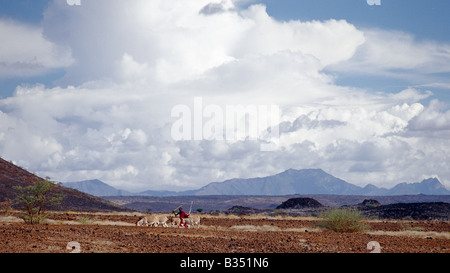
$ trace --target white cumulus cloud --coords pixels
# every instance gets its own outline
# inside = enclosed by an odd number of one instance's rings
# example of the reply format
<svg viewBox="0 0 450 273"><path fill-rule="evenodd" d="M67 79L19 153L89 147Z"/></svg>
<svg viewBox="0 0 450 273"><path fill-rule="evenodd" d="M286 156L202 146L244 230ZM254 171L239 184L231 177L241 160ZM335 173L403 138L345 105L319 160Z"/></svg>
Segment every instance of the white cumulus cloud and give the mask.
<svg viewBox="0 0 450 273"><path fill-rule="evenodd" d="M209 182L233 178L270 175L288 168L322 168L334 175L360 185L379 182L384 185L407 181L416 181L429 173L438 174L445 184L450 182L450 168L441 162L448 162L449 137L436 137L448 134L449 115L437 100L426 105L423 100L434 96L429 91L404 87L393 95L336 85L334 76L327 74L328 69L354 71L363 68L374 73L396 69L429 69L443 62L447 46L434 43L419 43L406 34L393 39L390 33L377 30L362 30L343 20L280 22L269 15L263 5L256 4L242 10L236 1L185 1L143 0L123 1L99 0L86 2L76 8L61 1L52 1L44 14L42 28L21 28L20 32L34 34L26 38L43 43L40 47L24 53L25 62L32 55L48 68L66 66L66 74L53 89L40 85L18 87L14 96L0 100L0 155L61 182L97 178L127 190L170 189L175 190L199 187ZM225 111L227 105L278 105L281 109L279 147L274 151L262 153L259 140L199 140L175 141L171 136L172 126L177 119L172 117L171 110L177 105L184 105L194 113L194 98L202 98L202 111L209 105ZM414 53L418 57L413 60L406 59L404 53ZM210 117L205 116L203 122L208 122ZM389 42L393 52L387 51ZM22 58L18 52L14 60Z"/></svg>
<svg viewBox="0 0 450 273"><path fill-rule="evenodd" d="M44 73L51 69L67 67L73 63L70 48L53 43L44 37L42 28L27 25L9 20L0 19L0 37L2 37L2 41L0 44L0 78L19 77L25 77L39 75Z"/></svg>

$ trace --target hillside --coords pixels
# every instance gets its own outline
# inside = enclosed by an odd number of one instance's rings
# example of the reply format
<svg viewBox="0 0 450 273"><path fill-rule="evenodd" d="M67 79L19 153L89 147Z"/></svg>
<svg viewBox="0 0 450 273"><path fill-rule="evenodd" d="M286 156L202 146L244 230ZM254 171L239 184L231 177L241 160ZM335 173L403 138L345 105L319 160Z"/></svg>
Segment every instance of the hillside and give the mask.
<svg viewBox="0 0 450 273"><path fill-rule="evenodd" d="M63 194L65 196L61 203L61 205L52 209L61 210L90 211L131 211L129 209L106 200L72 189L59 185L55 185L54 192ZM14 186L19 186L26 187L32 185L33 182L37 180L41 180L43 179L1 158L0 159L0 202L8 200L14 200L17 192L14 188Z"/></svg>

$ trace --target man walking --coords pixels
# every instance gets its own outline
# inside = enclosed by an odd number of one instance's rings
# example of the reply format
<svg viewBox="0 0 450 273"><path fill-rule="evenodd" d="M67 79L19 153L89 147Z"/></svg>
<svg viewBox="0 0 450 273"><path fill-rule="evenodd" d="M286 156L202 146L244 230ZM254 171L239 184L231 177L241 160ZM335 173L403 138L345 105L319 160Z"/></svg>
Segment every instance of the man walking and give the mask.
<svg viewBox="0 0 450 273"><path fill-rule="evenodd" d="M187 222L183 219L188 218L189 218L189 215L183 211L181 207L179 208L179 212L175 213L175 215L179 215L180 221L179 227L181 226L184 221L184 225L186 229L187 227Z"/></svg>

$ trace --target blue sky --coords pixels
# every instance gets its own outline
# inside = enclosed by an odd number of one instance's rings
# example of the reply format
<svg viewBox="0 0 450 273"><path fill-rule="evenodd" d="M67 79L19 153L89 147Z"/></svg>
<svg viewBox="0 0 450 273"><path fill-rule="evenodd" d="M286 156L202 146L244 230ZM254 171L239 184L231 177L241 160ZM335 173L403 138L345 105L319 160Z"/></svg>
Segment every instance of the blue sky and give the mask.
<svg viewBox="0 0 450 273"><path fill-rule="evenodd" d="M286 20L295 19L310 20L343 19L361 27L375 27L392 29L396 29L412 33L419 39L429 39L441 41L450 41L450 31L448 27L450 20L447 13L450 8L450 2L446 1L438 0L423 1L419 0L387 0L381 1L381 5L368 5L366 0L318 0L314 1L302 0L268 0L263 2L267 5L269 13L278 18Z"/></svg>
<svg viewBox="0 0 450 273"><path fill-rule="evenodd" d="M43 17L43 12L47 6L50 1L46 0L32 1L34 0L23 0L19 1L7 0L0 0L1 9L0 13L2 17L5 17L20 21L35 24L39 24Z"/></svg>
<svg viewBox="0 0 450 273"><path fill-rule="evenodd" d="M268 13L282 20L315 20L342 19L362 28L377 28L403 31L411 34L418 40L430 40L446 43L450 42L450 17L447 13L450 9L450 1L438 0L425 1L417 0L387 0L381 1L381 5L368 5L366 0L318 0L314 1L308 0L267 0L262 2L267 5ZM339 75L337 83L344 85L350 85L358 87L364 87L387 92L394 92L399 88L424 84L419 80L403 79L387 77L380 77L371 75L365 76ZM450 90L446 88L429 88L438 97L450 103ZM449 72L442 74L436 74L436 77L450 78Z"/></svg>
<svg viewBox="0 0 450 273"><path fill-rule="evenodd" d="M31 0L16 1L12 0L0 0L0 18L7 20L13 20L33 25L39 25L43 18L43 13L45 9L50 1L44 0L35 1ZM39 82L49 85L52 85L53 80L60 77L65 71L60 70L33 77L22 78L18 77L8 78L0 78L0 97L6 97L11 95L16 87L21 84L32 84Z"/></svg>
<svg viewBox="0 0 450 273"><path fill-rule="evenodd" d="M366 0L132 0L81 0L81 6L69 6L65 0L0 0L0 35L3 42L0 46L0 155L42 176L49 176L58 181L102 180L116 187L132 191L142 190L193 189L213 181L271 175L288 169L321 168L333 175L362 186L370 183L388 188L400 182L413 182L436 176L450 189L450 30L450 0L381 0L381 5L369 5ZM259 148L267 136L264 129L256 140L234 141L202 138L195 141L179 141L173 138L174 119L173 110L178 106L195 112L194 98L200 98L207 109L225 109L230 105L278 105L281 111L279 127L279 150L263 153ZM218 127L222 124L207 114L202 122L208 121ZM190 128L207 134L206 128Z"/></svg>

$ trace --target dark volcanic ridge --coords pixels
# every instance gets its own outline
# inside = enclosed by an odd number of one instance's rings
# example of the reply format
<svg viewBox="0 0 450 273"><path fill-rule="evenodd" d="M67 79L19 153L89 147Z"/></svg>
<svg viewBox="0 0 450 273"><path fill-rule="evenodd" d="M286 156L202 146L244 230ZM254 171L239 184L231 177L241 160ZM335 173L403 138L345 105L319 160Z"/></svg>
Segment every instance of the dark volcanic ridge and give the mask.
<svg viewBox="0 0 450 273"><path fill-rule="evenodd" d="M450 220L450 203L442 202L409 203L398 203L386 205L382 205L377 200L369 199L363 200L363 202L353 206L343 206L340 208L355 209L360 211L366 218L393 219L424 220L432 220L436 219L443 220ZM327 209L317 201L311 198L292 198L282 203L277 209L292 210L297 210L300 212L308 212L315 215L321 211ZM295 214L295 212L291 212L291 214Z"/></svg>
<svg viewBox="0 0 450 273"><path fill-rule="evenodd" d="M358 205L357 208L361 211L363 215L369 218L392 219L424 220L433 220L437 219L442 220L450 220L450 203L440 202L434 202L430 203L398 203L394 204L373 206L371 205Z"/></svg>
<svg viewBox="0 0 450 273"><path fill-rule="evenodd" d="M450 203L441 202L421 203L399 203L386 205L382 205L377 201L372 199L368 199L359 204L352 206L343 206L340 208L349 209L358 209L364 217L371 219L375 218L380 219L393 219L416 220L450 220ZM248 207L238 206L234 206L224 211L225 214L247 215L254 214L264 214L300 216L318 216L322 212L331 208L323 206L319 201L310 198L291 198L279 205L275 210L263 209L256 209Z"/></svg>

